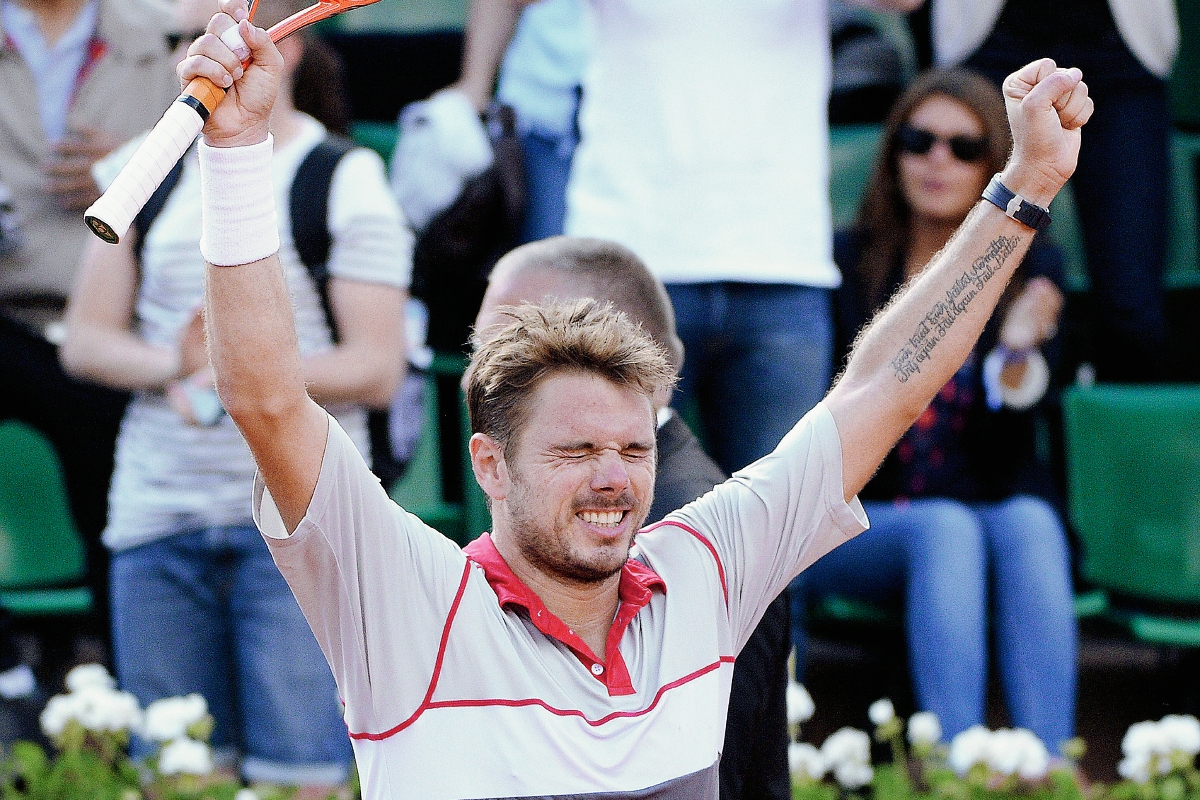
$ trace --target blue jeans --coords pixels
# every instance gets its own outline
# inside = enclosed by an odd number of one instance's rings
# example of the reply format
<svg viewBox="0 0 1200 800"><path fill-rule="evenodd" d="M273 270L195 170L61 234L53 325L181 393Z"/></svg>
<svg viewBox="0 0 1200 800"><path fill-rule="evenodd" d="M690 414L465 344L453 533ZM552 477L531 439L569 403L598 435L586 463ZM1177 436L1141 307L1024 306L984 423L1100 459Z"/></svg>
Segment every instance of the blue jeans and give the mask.
<svg viewBox="0 0 1200 800"><path fill-rule="evenodd" d="M521 244L563 234L566 208L566 190L573 154L578 141L575 133L553 134L531 131L521 136L526 180L526 211L520 239Z"/></svg>
<svg viewBox="0 0 1200 800"><path fill-rule="evenodd" d="M940 497L901 502L864 502L872 528L831 552L799 576L792 584L793 640L797 646L797 668L801 670L805 654L804 601L833 593L876 601L898 596L904 597L906 634L917 705L940 716L946 739L985 720L989 629L989 588L996 660L1012 724L1034 731L1052 751L1074 733L1077 637L1068 549L1064 531L1055 509L1039 498L1019 494L997 503L965 503Z"/></svg>
<svg viewBox="0 0 1200 800"><path fill-rule="evenodd" d="M111 572L114 659L122 686L144 705L160 698L197 692L205 697L216 723L212 739L214 751L240 750L245 779L305 785L333 785L345 780L352 755L333 676L290 590L277 569L258 531L250 525L185 531L145 545L113 554ZM146 755L150 747L144 742L135 742L134 755Z"/></svg>
<svg viewBox="0 0 1200 800"><path fill-rule="evenodd" d="M718 282L667 285L686 354L674 405L698 401L708 451L725 472L729 474L772 451L794 424L825 395L831 378L833 327L831 290L798 285Z"/></svg>

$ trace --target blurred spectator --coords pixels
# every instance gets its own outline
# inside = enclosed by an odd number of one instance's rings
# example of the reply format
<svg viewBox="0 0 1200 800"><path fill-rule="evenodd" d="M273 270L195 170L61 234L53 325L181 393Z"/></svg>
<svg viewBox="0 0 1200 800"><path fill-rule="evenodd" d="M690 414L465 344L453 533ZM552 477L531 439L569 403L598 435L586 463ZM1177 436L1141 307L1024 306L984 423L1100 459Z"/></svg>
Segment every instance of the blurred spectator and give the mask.
<svg viewBox="0 0 1200 800"><path fill-rule="evenodd" d="M900 94L906 79L903 57L895 42L882 32L868 10L847 0L829 0L831 33L832 67L829 118L830 125L874 123L882 122Z"/></svg>
<svg viewBox="0 0 1200 800"><path fill-rule="evenodd" d="M6 196L0 219L0 419L16 418L39 429L53 444L61 460L74 518L88 545L89 577L101 619L107 619L107 557L99 539L105 523L107 494L117 427L128 395L73 380L60 369L56 351L62 337L62 316L85 242L94 238L83 223L83 211L99 194L89 172L93 163L115 146L155 122L180 91L164 36L170 20L134 0L0 0L0 196Z"/></svg>
<svg viewBox="0 0 1200 800"><path fill-rule="evenodd" d="M351 753L332 674L308 626L253 523L248 489L255 473L254 460L232 421L221 412L208 362L201 316L205 267L198 244L201 210L198 167L194 150L185 156L178 182L140 243L135 228L116 247L94 242L86 251L80 279L72 296L63 361L73 373L135 393L121 425L105 543L111 548L115 662L121 683L144 704L166 696L200 692L216 720L212 745L229 760L240 750L242 775L248 780L303 785L321 797L347 777ZM281 246L310 393L332 411L363 453L368 453L364 407L389 403L403 366L402 305L408 278L411 240L385 179L383 163L373 151L352 148L337 160L328 184L329 278L325 293L302 261L291 223L293 182L312 174L304 164L327 140L326 127L294 106L291 91L281 91L270 120L275 146L273 164ZM280 42L292 87L311 46L302 34ZM182 7L187 43L216 9L211 0L187 0ZM305 5L291 0L261 0L255 21L268 25ZM99 165L108 180L129 154L132 144ZM326 83L312 97L343 90ZM335 72L307 72L328 80Z"/></svg>
<svg viewBox="0 0 1200 800"><path fill-rule="evenodd" d="M500 306L555 299L568 300L589 297L609 302L639 325L666 350L676 368L683 359L683 346L675 332L674 315L664 287L632 252L617 244L596 239L557 237L516 249L500 261L493 272L476 322L477 344L487 340L489 327L507 321L497 312ZM788 609L786 595L773 601L738 656L734 670L719 774L721 798L790 798L786 701L788 642ZM646 521L651 524L709 491L726 477L705 452L686 424L669 408L670 394L653 398L658 412L657 459L653 504Z"/></svg>
<svg viewBox="0 0 1200 800"><path fill-rule="evenodd" d="M1162 286L1167 244L1169 181L1169 113L1165 83L1178 49L1179 33L1174 0L1061 0L1049 3L1032 0L931 0L933 55L941 66L963 64L982 72L999 85L1010 71L1037 58L1049 56L1060 65L1081 68L1096 106L1072 181L1085 246L1094 306L1095 335L1091 352L1098 379L1105 381L1151 381L1163 378L1162 347L1166 335Z"/></svg>
<svg viewBox="0 0 1200 800"><path fill-rule="evenodd" d="M699 400L710 451L727 472L767 453L826 390L831 370L831 290L840 280L831 258L826 115L830 76L830 45L826 0L732 4L710 0L685 4L620 0L591 5L592 59L584 80L580 118L581 140L572 165L567 202L567 233L613 239L631 248L668 287L689 357L683 368L679 397ZM469 14L461 86L489 87L515 24L519 0L474 0ZM878 0L877 6L910 10L920 0Z"/></svg>
<svg viewBox="0 0 1200 800"><path fill-rule="evenodd" d="M1068 546L1059 516L1049 501L1050 480L1035 454L1034 419L1050 375L1042 351L1053 339L1062 304L1060 256L1038 237L975 350L905 436L861 495L872 528L820 560L792 583L794 637L799 668L805 657L805 604L828 593L878 600L901 594L917 704L939 715L947 738L985 720L989 631L994 631L996 658L1012 724L1033 730L1052 750L1072 735L1075 697L1076 635ZM899 286L917 275L976 205L987 180L1004 165L1012 144L1000 92L983 77L965 70L925 73L903 95L887 120L882 152L854 230L837 238L836 255L846 280L838 294L839 336L844 347Z"/></svg>
<svg viewBox="0 0 1200 800"><path fill-rule="evenodd" d="M577 115L582 83L590 51L585 0L542 0L529 6L523 11L501 66L496 94L498 100L514 108L523 147L526 182L526 206L521 242L530 242L563 233L566 208L566 188L573 154L578 141Z"/></svg>

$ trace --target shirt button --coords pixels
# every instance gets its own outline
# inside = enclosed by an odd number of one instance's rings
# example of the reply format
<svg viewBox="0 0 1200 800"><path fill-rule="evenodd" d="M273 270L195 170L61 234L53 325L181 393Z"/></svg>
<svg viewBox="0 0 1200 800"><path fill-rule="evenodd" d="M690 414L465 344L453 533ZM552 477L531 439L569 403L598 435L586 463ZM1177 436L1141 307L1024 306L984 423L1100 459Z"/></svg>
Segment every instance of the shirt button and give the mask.
<svg viewBox="0 0 1200 800"><path fill-rule="evenodd" d="M594 663L591 667L591 672L597 676L601 675L604 671L604 667L598 663Z"/></svg>

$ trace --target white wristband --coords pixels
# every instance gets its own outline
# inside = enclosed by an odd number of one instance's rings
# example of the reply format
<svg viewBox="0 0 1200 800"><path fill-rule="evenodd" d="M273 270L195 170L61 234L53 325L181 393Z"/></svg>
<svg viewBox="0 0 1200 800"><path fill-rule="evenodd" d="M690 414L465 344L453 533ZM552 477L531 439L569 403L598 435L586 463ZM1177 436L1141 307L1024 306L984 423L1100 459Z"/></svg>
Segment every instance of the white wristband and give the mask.
<svg viewBox="0 0 1200 800"><path fill-rule="evenodd" d="M202 206L201 252L206 261L216 266L234 266L258 261L277 252L280 245L271 170L273 137L269 135L265 141L255 145L225 148L211 147L201 140L199 148Z"/></svg>

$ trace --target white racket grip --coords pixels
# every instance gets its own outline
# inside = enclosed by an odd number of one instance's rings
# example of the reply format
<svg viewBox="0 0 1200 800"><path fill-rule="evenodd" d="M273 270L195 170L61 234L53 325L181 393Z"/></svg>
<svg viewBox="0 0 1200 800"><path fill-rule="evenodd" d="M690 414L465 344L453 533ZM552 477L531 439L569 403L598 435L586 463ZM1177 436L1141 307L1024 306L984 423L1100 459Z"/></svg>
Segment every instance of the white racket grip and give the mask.
<svg viewBox="0 0 1200 800"><path fill-rule="evenodd" d="M125 235L134 219L174 165L188 149L203 127L205 119L182 97L171 105L102 196L85 211L85 221L91 230L104 241L115 244Z"/></svg>

